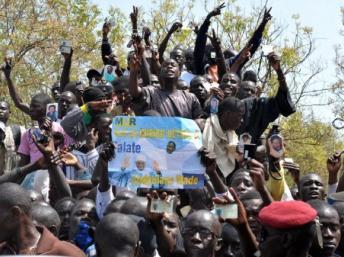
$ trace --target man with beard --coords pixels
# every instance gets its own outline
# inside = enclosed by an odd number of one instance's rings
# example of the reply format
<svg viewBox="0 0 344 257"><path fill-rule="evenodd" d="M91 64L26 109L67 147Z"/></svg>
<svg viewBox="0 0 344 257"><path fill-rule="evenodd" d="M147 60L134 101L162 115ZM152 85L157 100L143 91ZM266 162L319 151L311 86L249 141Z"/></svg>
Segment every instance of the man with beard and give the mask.
<svg viewBox="0 0 344 257"><path fill-rule="evenodd" d="M314 173L309 173L301 178L298 186L299 190L299 195L301 200L306 202L313 199L318 199L323 200L325 196L324 185L322 180L320 176Z"/></svg>
<svg viewBox="0 0 344 257"><path fill-rule="evenodd" d="M318 199L309 201L308 202L317 212L319 219L322 237L322 245L316 240L314 241L310 251L311 257L340 257L334 253L340 243L341 233L340 218L338 213L335 208L323 201Z"/></svg>

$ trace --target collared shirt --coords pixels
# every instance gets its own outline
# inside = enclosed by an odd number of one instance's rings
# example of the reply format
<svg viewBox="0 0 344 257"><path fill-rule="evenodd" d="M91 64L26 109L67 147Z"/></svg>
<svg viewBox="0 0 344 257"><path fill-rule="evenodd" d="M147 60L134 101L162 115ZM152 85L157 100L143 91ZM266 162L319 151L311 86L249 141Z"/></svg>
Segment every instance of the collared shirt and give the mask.
<svg viewBox="0 0 344 257"><path fill-rule="evenodd" d="M42 234L38 242L36 251L36 255L59 255L64 256L81 257L85 257L85 255L79 248L72 244L64 241L61 241L52 234L47 228L38 226L35 228ZM14 248L14 247L7 243L8 242L4 242L0 244L0 255L16 255L18 254Z"/></svg>

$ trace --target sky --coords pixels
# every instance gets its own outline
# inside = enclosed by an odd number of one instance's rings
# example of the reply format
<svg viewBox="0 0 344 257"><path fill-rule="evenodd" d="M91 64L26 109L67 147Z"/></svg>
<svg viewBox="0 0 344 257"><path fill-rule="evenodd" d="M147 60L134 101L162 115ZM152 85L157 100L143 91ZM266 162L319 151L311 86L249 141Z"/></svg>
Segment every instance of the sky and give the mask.
<svg viewBox="0 0 344 257"><path fill-rule="evenodd" d="M315 44L315 50L310 61L322 62L320 63L326 66L325 70L318 76L315 82L309 90L324 88L328 88L331 83L335 81L335 67L333 63L334 55L334 46L344 42L343 37L340 37L339 32L343 28L340 8L344 6L344 0L269 0L267 5L272 7L272 12L273 17L277 23L282 24L287 28L287 33L294 33L292 16L296 14L300 15L300 21L303 26L308 26L313 28L313 37L316 39ZM105 17L110 5L118 7L129 17L133 5L143 6L146 11L151 7L151 0L142 1L136 0L91 0L100 7ZM324 122L331 122L334 118L331 105L324 105L323 106L303 107L307 113L313 113L316 118ZM325 92L320 95L315 97L306 97L301 103L307 105L314 104L326 104L330 96L330 93ZM249 13L253 5L258 6L262 3L260 0L237 0L236 5L240 6L245 12ZM204 1L196 0L196 5L194 11L200 18L205 16L206 12L202 4ZM215 1L209 0L209 9L212 9Z"/></svg>

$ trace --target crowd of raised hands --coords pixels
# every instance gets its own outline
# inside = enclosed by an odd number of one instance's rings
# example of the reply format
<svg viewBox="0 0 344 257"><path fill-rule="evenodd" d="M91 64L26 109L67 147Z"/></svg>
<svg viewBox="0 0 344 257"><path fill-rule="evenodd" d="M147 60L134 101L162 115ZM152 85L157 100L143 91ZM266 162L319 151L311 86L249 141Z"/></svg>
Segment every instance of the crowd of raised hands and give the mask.
<svg viewBox="0 0 344 257"><path fill-rule="evenodd" d="M176 256L201 257L259 256L268 257L321 257L344 256L344 242L341 237L344 215L344 178L340 173L342 152L330 153L327 161L328 181L326 186L320 175L313 171L303 170L284 152L285 144L282 133L275 121L280 116L288 117L296 111L284 76L281 57L271 50L266 57L279 83L275 96L265 96L256 71L252 70L249 61L260 48L266 26L272 18L271 9L265 10L257 27L243 49L227 48L211 26L213 17L220 19L225 3L211 11L200 24L194 27L195 45L170 47L172 36L184 26L181 22L175 22L158 46L150 40L154 30L145 26L138 32L139 10L135 5L130 16L133 31L128 44L127 67L121 65L108 37L112 30L111 21L106 20L102 28L101 58L104 66L100 69L90 68L86 75L88 83L70 80L70 73L73 62L73 48L66 40L60 48L64 61L60 78L51 88L51 95L33 92L30 104L23 101L11 77L16 77L12 58L6 58L2 70L15 108L30 116L33 125L26 128L10 122L10 105L5 100L0 102L0 255L41 255L119 257L172 257ZM120 184L113 183L109 167L118 156L115 133L110 129L114 119L123 116L133 117L178 118L193 120L202 138L202 147L197 150L197 157L204 172L204 185L191 189L170 188L162 183L165 169L158 161L163 156L155 156L150 174L160 182L146 186L131 187L130 159L125 158L118 169L122 170ZM135 175L146 168L146 157L137 155ZM169 141L166 154L171 157L177 150L176 143ZM143 155L150 156L144 149Z"/></svg>

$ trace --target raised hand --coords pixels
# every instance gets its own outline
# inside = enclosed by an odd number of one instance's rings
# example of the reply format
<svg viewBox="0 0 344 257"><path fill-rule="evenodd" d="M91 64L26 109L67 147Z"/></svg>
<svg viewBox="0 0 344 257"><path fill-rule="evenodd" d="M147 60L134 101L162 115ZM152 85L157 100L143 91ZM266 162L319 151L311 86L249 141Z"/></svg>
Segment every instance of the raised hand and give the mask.
<svg viewBox="0 0 344 257"><path fill-rule="evenodd" d="M271 66L275 71L279 71L281 68L280 63L281 59L280 56L278 56L275 52L271 52L273 53L270 53L267 57L269 61L269 63Z"/></svg>
<svg viewBox="0 0 344 257"><path fill-rule="evenodd" d="M227 195L223 195L220 199L220 197L213 198L213 202L216 204L221 205L233 204L237 204L238 208L238 218L234 219L229 219L223 220L223 218L218 218L222 221L224 221L231 224L235 227L239 227L243 225L247 225L248 221L246 212L245 208L243 204L240 200L238 196L233 188L229 188L229 191L234 200L230 199L231 198Z"/></svg>
<svg viewBox="0 0 344 257"><path fill-rule="evenodd" d="M4 73L4 75L7 77L5 78L9 78L12 70L13 65L12 60L13 59L9 57L5 57L4 59L5 65L2 66L1 69Z"/></svg>
<svg viewBox="0 0 344 257"><path fill-rule="evenodd" d="M107 36L111 29L111 26L109 22L107 21L105 21L104 25L103 23L102 31L104 36Z"/></svg>
<svg viewBox="0 0 344 257"><path fill-rule="evenodd" d="M263 22L265 22L265 23L272 19L272 17L270 13L270 12L272 8L271 6L270 9L265 9L263 18Z"/></svg>
<svg viewBox="0 0 344 257"><path fill-rule="evenodd" d="M169 31L171 33L173 33L182 28L183 24L182 26L182 23L177 21L176 23L175 21Z"/></svg>
<svg viewBox="0 0 344 257"><path fill-rule="evenodd" d="M221 41L220 40L217 36L214 29L212 29L212 35L208 35L207 33L207 36L211 42L214 47L217 46L221 45Z"/></svg>
<svg viewBox="0 0 344 257"><path fill-rule="evenodd" d="M106 162L110 161L115 158L115 149L116 149L115 145L111 142L104 144L102 149L99 155L102 160Z"/></svg>
<svg viewBox="0 0 344 257"><path fill-rule="evenodd" d="M46 160L50 162L51 158L53 155L55 151L54 142L52 139L53 138L48 138L48 142L46 143L42 143L38 142L38 140L34 134L31 134L31 137L33 141L41 153L42 153Z"/></svg>
<svg viewBox="0 0 344 257"><path fill-rule="evenodd" d="M338 173L341 167L341 152L337 152L335 153L327 159L327 169L329 173L329 174L333 174L337 176Z"/></svg>
<svg viewBox="0 0 344 257"><path fill-rule="evenodd" d="M137 31L137 27L138 13L138 7L134 6L133 7L133 11L130 15L131 20L133 27L134 31L136 29Z"/></svg>
<svg viewBox="0 0 344 257"><path fill-rule="evenodd" d="M71 153L67 152L62 152L60 156L61 160L65 165L69 166L73 166L77 165L78 161L79 162L77 157Z"/></svg>
<svg viewBox="0 0 344 257"><path fill-rule="evenodd" d="M221 10L225 7L225 3L222 3L222 4L218 6L207 15L207 18L210 19L212 17L217 16L221 14Z"/></svg>
<svg viewBox="0 0 344 257"><path fill-rule="evenodd" d="M147 195L148 202L146 212L146 219L153 223L153 224L156 223L160 222L163 218L164 217L164 213L159 213L151 212L151 208L152 200L155 199L159 199L159 195L158 195L157 191L152 191L152 193ZM165 192L163 192L161 196L161 199L164 200L167 198L167 193Z"/></svg>
<svg viewBox="0 0 344 257"><path fill-rule="evenodd" d="M137 55L136 53L135 53L130 56L129 65L129 67L130 71L134 71L138 72L140 69L142 61L141 60Z"/></svg>
<svg viewBox="0 0 344 257"><path fill-rule="evenodd" d="M223 91L219 88L213 87L212 89L211 87L210 93L211 91L211 95L215 96L219 101L223 101L224 97L224 95Z"/></svg>
<svg viewBox="0 0 344 257"><path fill-rule="evenodd" d="M299 182L300 174L300 166L297 164L296 163L283 161L283 165L282 163L283 168L289 171L292 176L295 183L296 184L300 183Z"/></svg>
<svg viewBox="0 0 344 257"><path fill-rule="evenodd" d="M249 161L249 164L250 174L254 183L255 187L258 191L263 190L265 186L264 167L265 166L261 163L253 159Z"/></svg>
<svg viewBox="0 0 344 257"><path fill-rule="evenodd" d="M142 28L143 34L143 36L145 41L148 40L149 40L149 38L151 35L151 31L148 27L144 27Z"/></svg>

